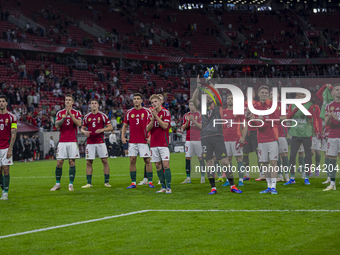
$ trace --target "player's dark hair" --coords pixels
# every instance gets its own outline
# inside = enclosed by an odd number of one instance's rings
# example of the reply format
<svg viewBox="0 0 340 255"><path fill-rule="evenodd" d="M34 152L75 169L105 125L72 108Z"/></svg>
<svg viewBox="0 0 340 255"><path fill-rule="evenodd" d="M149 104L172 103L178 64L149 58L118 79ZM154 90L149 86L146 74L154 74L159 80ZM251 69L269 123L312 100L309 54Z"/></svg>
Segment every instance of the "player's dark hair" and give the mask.
<svg viewBox="0 0 340 255"><path fill-rule="evenodd" d="M90 99L90 104L92 101L96 101L99 105L99 100L95 98L91 98L93 99Z"/></svg>
<svg viewBox="0 0 340 255"><path fill-rule="evenodd" d="M75 102L75 100L74 96L73 96L70 94L66 94L65 96L65 100L67 96L68 97L72 98L73 102Z"/></svg>
<svg viewBox="0 0 340 255"><path fill-rule="evenodd" d="M135 93L134 92L133 97L141 97L139 98L143 99L143 97L141 93Z"/></svg>
<svg viewBox="0 0 340 255"><path fill-rule="evenodd" d="M233 96L233 94L232 93L228 93L226 97L227 99L229 96Z"/></svg>
<svg viewBox="0 0 340 255"><path fill-rule="evenodd" d="M7 101L7 96L2 94L0 96L0 100L1 98L5 99L6 103Z"/></svg>

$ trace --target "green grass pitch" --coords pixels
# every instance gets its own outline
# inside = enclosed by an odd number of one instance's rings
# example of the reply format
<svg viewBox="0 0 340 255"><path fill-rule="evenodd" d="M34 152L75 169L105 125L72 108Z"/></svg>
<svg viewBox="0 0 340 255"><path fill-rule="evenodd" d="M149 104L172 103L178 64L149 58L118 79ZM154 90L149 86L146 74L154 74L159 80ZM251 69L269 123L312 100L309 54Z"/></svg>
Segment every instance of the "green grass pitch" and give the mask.
<svg viewBox="0 0 340 255"><path fill-rule="evenodd" d="M267 254L339 254L340 234L340 212L327 210L340 210L338 191L322 192L326 185L321 184L326 178L325 174L319 178L311 178L311 186L305 186L299 177L296 185L284 186L282 182L277 184L278 195L258 194L266 187L266 183L253 181L258 174L252 174L252 180L246 182L242 188L243 194L232 194L228 188L221 187L222 183L217 183L218 195L209 196L210 186L207 178L205 184L200 184L199 174L193 174L193 184L180 185L185 178L185 161L184 154L171 154L172 188L174 194L156 194L159 184L155 190L143 185L131 190L125 189L130 183L128 158L109 159L112 189L104 187L104 177L100 160L96 159L94 165L93 188L89 189L80 188L86 183L84 158L76 161L77 172L73 192L68 192L68 162L64 164L60 191L50 192L55 182L54 174L56 161L43 161L24 163L15 163L11 168L11 181L8 201L0 201L0 246L1 254ZM34 230L128 213L143 210L178 210L176 211L151 211L44 231L3 238L2 236ZM143 160L137 159L137 181L142 180L143 168ZM155 185L158 179L153 165ZM295 211L313 209L326 211ZM201 210L199 211L178 211L180 210ZM235 173L235 182L239 176ZM253 154L250 161L254 163Z"/></svg>

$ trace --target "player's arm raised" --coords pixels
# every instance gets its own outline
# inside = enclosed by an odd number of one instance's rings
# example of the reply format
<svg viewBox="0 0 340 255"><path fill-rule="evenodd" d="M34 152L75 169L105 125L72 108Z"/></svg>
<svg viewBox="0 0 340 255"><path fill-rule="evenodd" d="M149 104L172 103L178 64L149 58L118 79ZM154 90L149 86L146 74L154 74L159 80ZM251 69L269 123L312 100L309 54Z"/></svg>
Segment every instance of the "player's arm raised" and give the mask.
<svg viewBox="0 0 340 255"><path fill-rule="evenodd" d="M198 74L197 79L197 87L194 92L193 95L192 99L194 104L196 108L198 107L200 103L198 99L199 91L199 87L201 87L201 84L200 79Z"/></svg>
<svg viewBox="0 0 340 255"><path fill-rule="evenodd" d="M126 140L125 136L128 126L128 124L126 123L124 123L122 129L121 139L123 144L126 144L127 142L127 138Z"/></svg>
<svg viewBox="0 0 340 255"><path fill-rule="evenodd" d="M182 125L182 129L183 131L187 130L189 123L188 115L185 115L184 117L185 121L184 119L184 124Z"/></svg>
<svg viewBox="0 0 340 255"><path fill-rule="evenodd" d="M152 130L154 122L154 120L155 118L153 114L152 116L149 123L148 124L146 128L147 132L150 132Z"/></svg>
<svg viewBox="0 0 340 255"><path fill-rule="evenodd" d="M66 118L66 116L62 117L62 118L58 120L58 116L57 119L56 123L55 121L55 126L56 128L60 128L64 122Z"/></svg>
<svg viewBox="0 0 340 255"><path fill-rule="evenodd" d="M15 143L17 132L17 125L16 123L12 123L11 128L11 138L9 147L7 153L7 158L13 157L12 156L14 143Z"/></svg>
<svg viewBox="0 0 340 255"><path fill-rule="evenodd" d="M196 121L192 115L190 115L189 118L189 120L193 122L195 125L196 126L201 129L202 129L202 124Z"/></svg>
<svg viewBox="0 0 340 255"><path fill-rule="evenodd" d="M162 126L163 129L167 129L169 124L169 122L166 122L161 119L158 115L154 115L156 120L157 120L161 128Z"/></svg>
<svg viewBox="0 0 340 255"><path fill-rule="evenodd" d="M81 125L81 119L77 119L72 113L71 115L71 111L68 111L68 113L70 116L72 120L76 125L76 126L80 127Z"/></svg>

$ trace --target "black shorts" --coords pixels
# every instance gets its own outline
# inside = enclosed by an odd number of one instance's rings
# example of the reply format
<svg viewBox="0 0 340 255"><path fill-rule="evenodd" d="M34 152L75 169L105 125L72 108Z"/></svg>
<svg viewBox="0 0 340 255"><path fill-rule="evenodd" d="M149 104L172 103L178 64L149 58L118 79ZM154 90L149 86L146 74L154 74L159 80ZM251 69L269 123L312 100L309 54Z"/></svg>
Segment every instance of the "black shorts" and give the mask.
<svg viewBox="0 0 340 255"><path fill-rule="evenodd" d="M123 144L123 150L128 150L128 141L127 143Z"/></svg>
<svg viewBox="0 0 340 255"><path fill-rule="evenodd" d="M243 146L243 153L246 153L255 152L258 147L257 135L257 131L250 131L250 135L248 136L247 134L245 141L246 139L247 144Z"/></svg>
<svg viewBox="0 0 340 255"><path fill-rule="evenodd" d="M215 155L217 161L227 157L227 154L224 142L224 140L223 136L217 136L206 137L201 139L202 149L203 156L204 160L212 160Z"/></svg>

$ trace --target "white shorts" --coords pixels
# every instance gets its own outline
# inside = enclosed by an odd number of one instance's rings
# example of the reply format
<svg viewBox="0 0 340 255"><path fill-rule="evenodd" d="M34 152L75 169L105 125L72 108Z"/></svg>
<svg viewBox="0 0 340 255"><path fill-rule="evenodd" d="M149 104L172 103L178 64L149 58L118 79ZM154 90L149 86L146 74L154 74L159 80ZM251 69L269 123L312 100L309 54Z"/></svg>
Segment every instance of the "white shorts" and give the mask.
<svg viewBox="0 0 340 255"><path fill-rule="evenodd" d="M155 162L168 161L170 160L170 152L168 147L152 147L151 150L151 162Z"/></svg>
<svg viewBox="0 0 340 255"><path fill-rule="evenodd" d="M0 152L0 167L2 166L6 166L13 165L13 156L7 159L7 154L8 148L4 149L1 149Z"/></svg>
<svg viewBox="0 0 340 255"><path fill-rule="evenodd" d="M80 158L79 149L79 148L76 142L59 142L57 148L57 160L62 159L73 159Z"/></svg>
<svg viewBox="0 0 340 255"><path fill-rule="evenodd" d="M340 138L328 138L327 142L327 146L326 155L329 156L338 156L338 155L340 152Z"/></svg>
<svg viewBox="0 0 340 255"><path fill-rule="evenodd" d="M264 143L259 143L258 146L258 150L259 162L262 163L269 162L269 160L278 160L279 148L277 140L272 142Z"/></svg>
<svg viewBox="0 0 340 255"><path fill-rule="evenodd" d="M302 143L299 148L298 152L304 152L304 148Z"/></svg>
<svg viewBox="0 0 340 255"><path fill-rule="evenodd" d="M316 137L312 137L312 145L311 149L317 150L318 151L320 150L321 152L322 146L321 139L317 139Z"/></svg>
<svg viewBox="0 0 340 255"><path fill-rule="evenodd" d="M103 143L99 144L87 144L86 149L86 159L89 160L94 160L96 155L97 154L99 158L106 158L108 157L108 153L106 145Z"/></svg>
<svg viewBox="0 0 340 255"><path fill-rule="evenodd" d="M138 143L129 143L128 152L128 156L131 157L137 157L138 155L138 154L143 158L147 158L151 156L150 149L149 150L148 144Z"/></svg>
<svg viewBox="0 0 340 255"><path fill-rule="evenodd" d="M198 157L202 157L202 150L201 141L186 141L185 144L185 157L190 157L190 158L196 155Z"/></svg>
<svg viewBox="0 0 340 255"><path fill-rule="evenodd" d="M284 137L279 137L279 153L288 153L288 146L287 139Z"/></svg>
<svg viewBox="0 0 340 255"><path fill-rule="evenodd" d="M321 150L325 152L327 151L327 139L322 139L322 149Z"/></svg>
<svg viewBox="0 0 340 255"><path fill-rule="evenodd" d="M237 151L236 148L236 143L238 142L234 141L231 141L233 142L224 142L225 144L226 149L228 157L229 156L242 156L243 154L243 149L241 146Z"/></svg>

